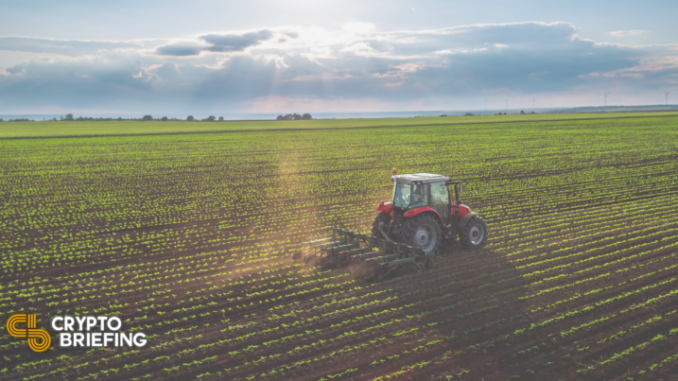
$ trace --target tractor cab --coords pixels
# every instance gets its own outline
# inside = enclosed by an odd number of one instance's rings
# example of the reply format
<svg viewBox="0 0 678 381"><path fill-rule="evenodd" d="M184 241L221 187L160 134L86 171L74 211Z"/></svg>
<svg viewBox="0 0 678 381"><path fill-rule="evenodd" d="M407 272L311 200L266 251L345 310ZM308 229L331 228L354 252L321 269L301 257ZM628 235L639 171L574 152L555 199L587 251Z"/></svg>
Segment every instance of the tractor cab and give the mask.
<svg viewBox="0 0 678 381"><path fill-rule="evenodd" d="M435 213L440 220L441 225L449 225L451 216L458 216L468 211L467 207L459 204L459 196L462 192L463 184L458 181L452 181L447 177L435 174L421 173L416 174L398 175L394 175L391 179L394 183L393 196L391 206L394 211L392 218L403 215L409 211L408 217L418 214L419 208L427 208L420 211L431 211ZM409 212L414 209L416 212Z"/></svg>
<svg viewBox="0 0 678 381"><path fill-rule="evenodd" d="M487 231L486 226L482 218L475 213L471 213L469 207L459 203L459 197L463 190L463 185L461 181L455 181L445 176L427 173L417 173L413 174L394 175L390 178L394 183L392 202L379 204L377 210L381 212L377 217L373 225L373 235L377 237L385 235L390 239L416 246L429 251L436 251L443 237L454 238L458 235L462 238L462 242L466 248L478 248L484 244ZM380 223L387 230L383 233L378 229Z"/></svg>
<svg viewBox="0 0 678 381"><path fill-rule="evenodd" d="M417 173L419 174L401 175L396 175L391 178L394 183L393 199L392 200L393 207L404 213L409 210L424 207L429 207L436 211L441 218L442 222L447 220L450 214L450 209L451 201L448 183L450 179L444 176L425 173Z"/></svg>

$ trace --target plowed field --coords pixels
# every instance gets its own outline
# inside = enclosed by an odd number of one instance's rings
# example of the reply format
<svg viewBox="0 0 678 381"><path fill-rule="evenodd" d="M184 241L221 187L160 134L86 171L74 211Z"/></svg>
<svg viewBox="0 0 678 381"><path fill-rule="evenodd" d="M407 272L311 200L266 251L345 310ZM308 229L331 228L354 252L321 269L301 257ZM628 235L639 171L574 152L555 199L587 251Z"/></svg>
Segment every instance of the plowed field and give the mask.
<svg viewBox="0 0 678 381"><path fill-rule="evenodd" d="M58 335L48 327L56 315L115 315L123 320L123 331L144 331L149 343L140 349L118 348L66 349L55 345L43 355L32 352L23 340L0 335L0 380L140 380L144 379L255 380L607 380L674 379L678 369L678 116L649 114L643 117L570 120L513 120L509 122L440 124L443 118L421 118L421 124L374 121L375 128L312 128L290 128L267 130L263 121L251 130L128 135L112 136L34 138L31 134L0 138L0 261L0 324L14 313L36 313L56 344ZM430 272L405 272L382 281L359 279L350 268L320 269L300 243L326 236L330 226L369 231L378 201L391 199L390 169L396 167L399 173L440 173L465 182L462 202L483 215L489 226L489 243L480 251L464 251L455 241L446 241ZM92 124L90 134L114 135L115 122Z"/></svg>

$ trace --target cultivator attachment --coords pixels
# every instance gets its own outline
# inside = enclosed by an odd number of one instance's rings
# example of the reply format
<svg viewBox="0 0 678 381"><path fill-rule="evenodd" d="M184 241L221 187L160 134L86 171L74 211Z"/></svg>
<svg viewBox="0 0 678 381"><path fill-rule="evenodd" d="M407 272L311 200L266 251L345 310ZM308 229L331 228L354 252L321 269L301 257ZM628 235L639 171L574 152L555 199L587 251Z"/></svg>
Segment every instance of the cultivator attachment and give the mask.
<svg viewBox="0 0 678 381"><path fill-rule="evenodd" d="M332 237L312 241L303 243L310 246L317 257L321 267L326 268L337 267L347 265L358 265L363 276L374 277L382 279L398 269L408 267L415 271L420 272L432 266L435 253L425 251L419 248L393 241L383 232L383 223L378 226L383 237L377 237L356 232L341 228L332 228Z"/></svg>

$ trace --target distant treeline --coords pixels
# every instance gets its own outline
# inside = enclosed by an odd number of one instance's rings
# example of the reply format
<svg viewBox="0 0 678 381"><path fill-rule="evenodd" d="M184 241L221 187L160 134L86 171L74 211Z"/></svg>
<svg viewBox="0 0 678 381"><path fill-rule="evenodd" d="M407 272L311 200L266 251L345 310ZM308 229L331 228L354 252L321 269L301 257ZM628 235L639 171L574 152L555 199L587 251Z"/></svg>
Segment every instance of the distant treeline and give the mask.
<svg viewBox="0 0 678 381"><path fill-rule="evenodd" d="M82 117L74 118L73 114L67 114L64 116L59 118L60 121L203 121L207 122L224 121L223 117L210 116L206 118L201 120L196 120L192 115L188 115L186 119L174 118L169 118L165 116L159 118L155 118L151 115L145 115L141 118L124 118L120 117L116 118L104 118ZM52 119L56 121L56 118Z"/></svg>
<svg viewBox="0 0 678 381"><path fill-rule="evenodd" d="M73 114L67 114L58 119L56 118L49 119L48 121L198 121L209 122L224 121L224 117L220 117L210 116L204 119L198 120L191 115L189 115L186 119L174 118L169 118L165 116L159 118L155 118L151 115L145 115L141 118L124 118L120 117L116 118L101 118L85 117L81 116L74 118ZM311 115L307 113L301 115L294 113L296 114L279 115L276 120L309 120L313 119ZM8 122L32 122L36 120L26 119L28 118L23 118L19 119L9 119ZM5 121L1 118L0 118L0 123Z"/></svg>
<svg viewBox="0 0 678 381"><path fill-rule="evenodd" d="M464 116L486 116L491 114L475 114L468 112L463 115ZM530 114L537 114L533 111L527 113L523 110L521 110L520 113L521 115ZM499 112L494 114L492 115L508 115L507 112ZM446 117L449 115L444 114L442 115L439 116L441 117Z"/></svg>
<svg viewBox="0 0 678 381"><path fill-rule="evenodd" d="M300 115L295 113L293 114L280 115L275 119L278 120L309 120L313 119L311 115L307 113Z"/></svg>
<svg viewBox="0 0 678 381"><path fill-rule="evenodd" d="M35 120L31 120L24 118L20 118L22 119L9 119L8 122L32 122ZM4 119L0 118L0 122L5 122Z"/></svg>

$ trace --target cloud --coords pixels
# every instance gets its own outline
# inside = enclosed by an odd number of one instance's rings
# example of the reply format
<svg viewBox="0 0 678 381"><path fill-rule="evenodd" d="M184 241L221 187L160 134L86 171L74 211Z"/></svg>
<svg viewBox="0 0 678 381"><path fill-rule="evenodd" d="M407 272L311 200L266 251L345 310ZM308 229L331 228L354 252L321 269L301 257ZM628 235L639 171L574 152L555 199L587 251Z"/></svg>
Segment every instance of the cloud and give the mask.
<svg viewBox="0 0 678 381"><path fill-rule="evenodd" d="M603 44L577 37L577 27L568 23L523 23L470 25L437 29L379 32L369 23L353 23L335 31L318 28L265 29L244 33L209 33L187 40L173 39L108 43L89 42L80 52L96 52L54 59L38 58L0 69L0 105L6 109L22 106L100 109L113 105L118 109L143 112L163 112L169 110L188 112L253 109L259 106L267 110L297 105L320 111L343 107L363 110L364 105L381 108L397 107L459 108L485 97L512 97L553 94L554 99L563 99L559 94L572 94L609 88L623 89L640 94L655 87L675 83L678 65L674 46L631 47L615 44Z"/></svg>
<svg viewBox="0 0 678 381"><path fill-rule="evenodd" d="M273 38L274 34L268 30L261 30L261 31L239 34L211 34L200 36L199 39L210 45L207 46L201 46L196 43L188 43L184 42L161 46L156 49L156 54L170 56L195 56L204 51L217 52L221 53L226 52L241 52L248 48L256 46L262 42ZM295 33L285 33L285 35L294 39ZM282 39L281 43L286 41Z"/></svg>
<svg viewBox="0 0 678 381"><path fill-rule="evenodd" d="M157 48L156 52L160 55L173 56L177 56L181 57L186 56L192 56L199 55L203 48L197 45L193 44L188 44L178 43L176 44L166 45Z"/></svg>
<svg viewBox="0 0 678 381"><path fill-rule="evenodd" d="M124 42L108 41L93 41L71 40L60 40L41 38L11 37L0 37L0 50L42 53L53 53L70 56L77 56L95 53L103 50L107 50L125 48L142 48L142 43L131 41Z"/></svg>
<svg viewBox="0 0 678 381"><path fill-rule="evenodd" d="M229 52L242 51L249 47L258 45L263 41L273 38L273 33L268 30L262 30L257 32L246 33L241 35L228 34L224 35L211 34L199 37L204 41L213 45L205 49L214 52Z"/></svg>
<svg viewBox="0 0 678 381"><path fill-rule="evenodd" d="M48 106L66 108L89 109L109 109L114 105L119 104L128 107L127 101L134 98L134 94L147 95L153 89L150 85L151 77L142 66L140 57L127 56L115 59L100 57L56 61L49 59L36 59L6 69L11 75L0 78L0 102L6 110L31 107L43 108Z"/></svg>
<svg viewBox="0 0 678 381"><path fill-rule="evenodd" d="M643 35L647 33L649 33L645 30L622 30L618 31L614 31L609 33L611 35L615 37L637 36Z"/></svg>

